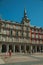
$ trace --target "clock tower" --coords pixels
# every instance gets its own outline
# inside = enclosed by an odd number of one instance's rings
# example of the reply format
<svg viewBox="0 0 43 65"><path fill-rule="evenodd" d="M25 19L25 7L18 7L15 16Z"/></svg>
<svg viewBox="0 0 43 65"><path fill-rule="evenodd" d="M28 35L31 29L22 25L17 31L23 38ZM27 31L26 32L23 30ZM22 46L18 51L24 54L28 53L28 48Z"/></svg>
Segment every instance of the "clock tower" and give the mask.
<svg viewBox="0 0 43 65"><path fill-rule="evenodd" d="M26 9L24 9L24 17L22 19L22 24L29 26L30 25L30 21L27 16Z"/></svg>

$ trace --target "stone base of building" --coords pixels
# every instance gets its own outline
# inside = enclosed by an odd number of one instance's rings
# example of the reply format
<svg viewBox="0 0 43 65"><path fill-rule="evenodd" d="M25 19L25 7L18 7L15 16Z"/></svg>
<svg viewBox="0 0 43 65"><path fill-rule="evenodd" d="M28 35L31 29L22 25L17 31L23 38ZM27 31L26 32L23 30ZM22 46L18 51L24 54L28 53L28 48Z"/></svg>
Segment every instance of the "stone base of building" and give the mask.
<svg viewBox="0 0 43 65"><path fill-rule="evenodd" d="M11 50L12 53L34 53L43 52L43 45L38 44L40 45L35 44L37 45L33 44L7 44L3 43L5 44L0 44L0 54L1 52L4 53L9 52Z"/></svg>

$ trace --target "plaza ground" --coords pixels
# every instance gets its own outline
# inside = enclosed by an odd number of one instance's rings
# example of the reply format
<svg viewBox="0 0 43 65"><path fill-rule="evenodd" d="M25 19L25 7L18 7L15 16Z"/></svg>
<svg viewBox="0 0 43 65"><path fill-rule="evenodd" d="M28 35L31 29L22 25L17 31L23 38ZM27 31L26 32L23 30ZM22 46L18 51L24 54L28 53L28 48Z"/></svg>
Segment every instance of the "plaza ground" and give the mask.
<svg viewBox="0 0 43 65"><path fill-rule="evenodd" d="M18 53L14 53L16 54L12 54L12 56L6 55L4 54L0 54L0 64L9 65L43 65L43 53L39 53L29 54L20 53L22 54Z"/></svg>

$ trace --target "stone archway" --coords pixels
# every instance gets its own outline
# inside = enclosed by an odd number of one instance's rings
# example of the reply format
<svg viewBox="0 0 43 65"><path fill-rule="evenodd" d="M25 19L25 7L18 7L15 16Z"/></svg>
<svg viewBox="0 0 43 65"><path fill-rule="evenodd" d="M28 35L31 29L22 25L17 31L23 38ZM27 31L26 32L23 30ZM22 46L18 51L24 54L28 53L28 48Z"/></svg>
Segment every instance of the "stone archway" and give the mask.
<svg viewBox="0 0 43 65"><path fill-rule="evenodd" d="M29 45L26 45L26 51L29 52Z"/></svg>
<svg viewBox="0 0 43 65"><path fill-rule="evenodd" d="M15 45L15 52L20 52L19 49L19 45Z"/></svg>
<svg viewBox="0 0 43 65"><path fill-rule="evenodd" d="M37 52L40 52L39 46L37 46Z"/></svg>
<svg viewBox="0 0 43 65"><path fill-rule="evenodd" d="M32 52L36 52L35 46L34 44Z"/></svg>
<svg viewBox="0 0 43 65"><path fill-rule="evenodd" d="M41 52L43 52L43 46L39 46L41 47Z"/></svg>
<svg viewBox="0 0 43 65"><path fill-rule="evenodd" d="M21 51L24 52L25 52L24 47L24 45L21 45Z"/></svg>
<svg viewBox="0 0 43 65"><path fill-rule="evenodd" d="M9 46L9 52L11 50L13 53L13 47L11 43Z"/></svg>
<svg viewBox="0 0 43 65"><path fill-rule="evenodd" d="M2 46L2 50L0 51L4 52L7 52L7 48L6 44L3 44Z"/></svg>

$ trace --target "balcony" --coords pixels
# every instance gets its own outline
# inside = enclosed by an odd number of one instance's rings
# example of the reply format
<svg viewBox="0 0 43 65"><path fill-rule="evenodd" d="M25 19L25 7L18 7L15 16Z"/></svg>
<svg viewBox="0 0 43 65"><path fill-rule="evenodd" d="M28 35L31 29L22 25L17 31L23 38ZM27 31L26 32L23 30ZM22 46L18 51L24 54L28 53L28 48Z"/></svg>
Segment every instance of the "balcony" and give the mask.
<svg viewBox="0 0 43 65"><path fill-rule="evenodd" d="M39 33L37 30L35 33Z"/></svg>
<svg viewBox="0 0 43 65"><path fill-rule="evenodd" d="M11 37L13 38L9 37L2 37L1 35L0 40L2 42L12 42L23 43L30 43L30 40L21 38L17 38Z"/></svg>
<svg viewBox="0 0 43 65"><path fill-rule="evenodd" d="M40 41L40 44L42 44L42 41Z"/></svg>
<svg viewBox="0 0 43 65"><path fill-rule="evenodd" d="M35 44L36 43L35 40L31 40L33 41L30 43Z"/></svg>

